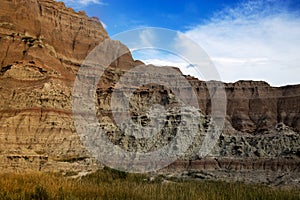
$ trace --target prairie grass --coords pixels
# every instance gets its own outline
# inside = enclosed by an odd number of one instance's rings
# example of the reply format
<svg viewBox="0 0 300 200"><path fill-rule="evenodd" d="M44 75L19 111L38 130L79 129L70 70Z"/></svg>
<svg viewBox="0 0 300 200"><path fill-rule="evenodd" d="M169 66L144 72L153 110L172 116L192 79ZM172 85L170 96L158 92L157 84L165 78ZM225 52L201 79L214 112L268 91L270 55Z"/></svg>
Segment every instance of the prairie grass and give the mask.
<svg viewBox="0 0 300 200"><path fill-rule="evenodd" d="M147 175L139 174L130 174L106 168L80 178L75 179L58 174L35 173L27 174L4 174L0 175L0 200L17 199L38 199L42 200L53 199L123 199L184 199L188 200L193 199L205 200L206 199L218 200L237 199L235 200L248 199L272 200L281 199L300 199L300 192L295 188L290 188L282 189L259 185L253 185L238 183L233 183L206 181L188 181L178 180L175 182L165 181L160 175L151 181Z"/></svg>

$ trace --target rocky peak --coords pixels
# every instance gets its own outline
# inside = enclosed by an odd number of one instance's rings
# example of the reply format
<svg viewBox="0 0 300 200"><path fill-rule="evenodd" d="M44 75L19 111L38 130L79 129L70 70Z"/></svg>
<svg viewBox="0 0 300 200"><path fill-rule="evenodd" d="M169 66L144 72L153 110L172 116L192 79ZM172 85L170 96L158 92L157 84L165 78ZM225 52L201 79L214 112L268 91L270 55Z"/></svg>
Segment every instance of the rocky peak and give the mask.
<svg viewBox="0 0 300 200"><path fill-rule="evenodd" d="M1 47L0 60L1 66L5 66L17 60L25 60L39 59L49 65L57 64L80 63L86 57L87 53L103 40L108 37L107 33L100 22L97 18L88 18L84 12L75 12L73 9L65 7L64 3L51 0L1 0L0 15L0 43ZM50 54L51 59L45 59ZM44 52L39 53L42 48Z"/></svg>

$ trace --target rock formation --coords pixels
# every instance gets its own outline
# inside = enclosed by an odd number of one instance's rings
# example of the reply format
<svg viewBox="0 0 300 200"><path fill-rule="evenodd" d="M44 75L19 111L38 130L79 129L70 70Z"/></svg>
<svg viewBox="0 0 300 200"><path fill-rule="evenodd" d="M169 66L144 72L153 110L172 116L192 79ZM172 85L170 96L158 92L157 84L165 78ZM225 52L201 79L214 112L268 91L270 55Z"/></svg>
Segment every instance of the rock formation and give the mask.
<svg viewBox="0 0 300 200"><path fill-rule="evenodd" d="M0 106L1 123L0 128L0 136L1 168L17 170L29 169L40 170L52 162L68 161L74 165L74 161L84 161L87 156L86 151L82 146L74 128L71 109L71 94L74 78L77 70L87 53L96 46L99 42L108 37L100 22L96 19L87 17L84 13L77 13L70 8L66 8L64 4L46 0L31 1L23 0L6 1L1 1L0 16L0 43L1 47L0 58L1 67L0 90L1 97ZM52 169L65 170L58 168L59 164Z"/></svg>
<svg viewBox="0 0 300 200"><path fill-rule="evenodd" d="M87 17L84 12L76 12L62 3L51 0L2 0L0 8L0 119L0 170L5 171L38 170L45 171L86 171L93 170L100 166L82 144L76 132L72 110L72 93L75 77L83 61L90 51L102 41L109 38L98 19ZM279 184L293 181L299 185L300 143L300 86L272 87L265 82L245 81L225 84L227 99L227 109L225 125L218 142L213 151L207 158L201 158L196 155L202 140L198 137L190 146L186 154L161 172L197 178L222 179L229 177L235 180L241 180ZM126 135L115 125L109 105L114 86L126 71L144 63L133 60L129 52L119 58L106 70L97 90L97 115L100 123L107 131L107 135L111 141L128 151L146 152L155 150L167 144L175 135L178 122L182 119L181 115L175 112L177 103L171 90L158 85L148 85L137 89L131 99L131 116L133 121L142 126L148 126L150 116L139 110L147 109L154 103L162 105L173 114L168 115L163 133L153 138L145 140ZM205 133L211 112L209 95L205 82L186 75L187 79L197 93L201 113L199 131L200 135Z"/></svg>

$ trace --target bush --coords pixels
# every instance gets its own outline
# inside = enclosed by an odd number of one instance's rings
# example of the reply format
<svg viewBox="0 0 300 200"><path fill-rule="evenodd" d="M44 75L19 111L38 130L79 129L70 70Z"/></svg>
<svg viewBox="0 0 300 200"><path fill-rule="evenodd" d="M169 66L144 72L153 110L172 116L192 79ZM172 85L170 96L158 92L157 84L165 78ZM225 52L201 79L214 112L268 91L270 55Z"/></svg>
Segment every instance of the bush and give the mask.
<svg viewBox="0 0 300 200"><path fill-rule="evenodd" d="M28 198L29 197L28 199L43 200L48 200L49 198L49 196L46 189L44 187L40 186L36 186L35 188L35 192L30 194L29 194Z"/></svg>

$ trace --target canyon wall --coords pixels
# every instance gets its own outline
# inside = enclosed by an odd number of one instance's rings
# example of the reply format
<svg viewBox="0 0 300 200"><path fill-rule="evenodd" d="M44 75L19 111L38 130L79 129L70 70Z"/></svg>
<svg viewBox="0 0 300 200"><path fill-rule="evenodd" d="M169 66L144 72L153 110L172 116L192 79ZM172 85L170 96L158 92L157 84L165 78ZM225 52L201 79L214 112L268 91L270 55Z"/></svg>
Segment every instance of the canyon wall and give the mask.
<svg viewBox="0 0 300 200"><path fill-rule="evenodd" d="M75 77L83 61L90 51L101 42L109 37L98 19L87 17L84 12L76 12L63 4L50 0L2 0L0 9L0 170L5 171L15 171L32 170L65 172L70 171L92 171L101 166L84 147L76 131L72 109L72 94ZM236 173L242 179L250 179L257 182L275 182L296 180L299 184L300 142L300 85L273 87L264 82L250 81L239 81L235 83L225 83L227 106L225 126L212 153L203 159L197 155L210 120L211 108L210 95L206 83L190 76L186 76L197 96L200 114L198 131L200 136L191 144L186 153L164 171L178 173L185 177L187 169L192 171L188 176L210 178L221 178L230 175L234 177ZM155 137L145 140L126 135L115 125L110 108L110 102L115 85L126 71L144 63L133 60L131 54L127 53L113 62L105 72L96 92L97 100L97 116L109 139L115 144L128 151L148 152L158 149L165 145L175 137L176 129L184 114L175 112L179 103L174 100L174 94L170 89L157 85L149 85L137 88L130 100L132 120L141 126L147 126L151 115L144 112L153 104L161 104L172 114L168 115L163 131ZM255 171L265 171L266 176L254 176ZM277 174L280 180L269 178L273 172ZM208 176L202 170L211 171ZM189 107L187 113L194 112ZM155 70L155 66L148 66Z"/></svg>

